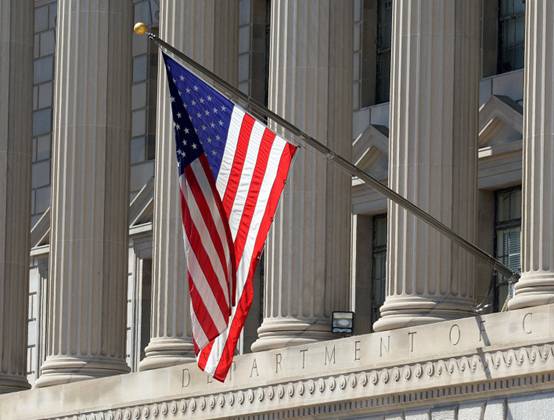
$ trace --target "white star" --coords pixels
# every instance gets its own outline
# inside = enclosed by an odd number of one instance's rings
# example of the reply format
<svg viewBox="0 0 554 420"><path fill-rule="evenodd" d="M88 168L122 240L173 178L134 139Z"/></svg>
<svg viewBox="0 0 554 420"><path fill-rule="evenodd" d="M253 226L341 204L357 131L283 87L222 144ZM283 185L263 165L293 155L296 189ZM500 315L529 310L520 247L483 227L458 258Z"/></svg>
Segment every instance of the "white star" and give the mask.
<svg viewBox="0 0 554 420"><path fill-rule="evenodd" d="M184 146L185 145L186 146L188 144L185 138L183 141Z"/></svg>
<svg viewBox="0 0 554 420"><path fill-rule="evenodd" d="M209 143L213 142L212 141L212 140L209 136L207 139L208 144Z"/></svg>
<svg viewBox="0 0 554 420"><path fill-rule="evenodd" d="M210 114L208 110L204 110L206 111L204 112L206 116L209 116Z"/></svg>
<svg viewBox="0 0 554 420"><path fill-rule="evenodd" d="M175 128L178 130L180 129L180 126L176 123L174 123Z"/></svg>
<svg viewBox="0 0 554 420"><path fill-rule="evenodd" d="M200 103L204 103L205 101L201 96L200 101Z"/></svg>
<svg viewBox="0 0 554 420"><path fill-rule="evenodd" d="M216 135L216 140L220 140L220 136L218 135Z"/></svg>
<svg viewBox="0 0 554 420"><path fill-rule="evenodd" d="M176 115L179 120L182 116L182 114L181 113L177 113Z"/></svg>
<svg viewBox="0 0 554 420"><path fill-rule="evenodd" d="M218 109L214 107L213 110L214 113L217 113L218 111Z"/></svg>
<svg viewBox="0 0 554 420"><path fill-rule="evenodd" d="M221 106L221 110L224 111L226 110L226 107L225 106Z"/></svg>
<svg viewBox="0 0 554 420"><path fill-rule="evenodd" d="M204 130L205 131L207 127L204 125L202 125L202 130Z"/></svg>
<svg viewBox="0 0 554 420"><path fill-rule="evenodd" d="M193 88L195 91L198 91L199 89L197 85L194 85Z"/></svg>
<svg viewBox="0 0 554 420"><path fill-rule="evenodd" d="M188 86L186 89L186 93L190 93L191 91L191 90Z"/></svg>
<svg viewBox="0 0 554 420"><path fill-rule="evenodd" d="M184 108L187 109L188 107L188 106L185 102L184 104Z"/></svg>
<svg viewBox="0 0 554 420"><path fill-rule="evenodd" d="M223 122L224 121L220 120L218 122L220 126L223 126Z"/></svg>
<svg viewBox="0 0 554 420"><path fill-rule="evenodd" d="M197 149L197 145L194 143L193 142L192 147L193 149Z"/></svg>
<svg viewBox="0 0 554 420"><path fill-rule="evenodd" d="M175 85L176 81L176 80L173 78L172 80Z"/></svg>
<svg viewBox="0 0 554 420"><path fill-rule="evenodd" d="M209 94L207 97L208 101L211 101L212 99L212 98Z"/></svg>
<svg viewBox="0 0 554 420"><path fill-rule="evenodd" d="M174 97L170 97L171 102L174 102L175 100L175 98Z"/></svg>
<svg viewBox="0 0 554 420"><path fill-rule="evenodd" d="M213 153L211 154L215 156L216 155L216 151L214 150L213 149L211 153Z"/></svg>
<svg viewBox="0 0 554 420"><path fill-rule="evenodd" d="M183 75L182 75L178 78L182 81L186 80L185 79Z"/></svg>
<svg viewBox="0 0 554 420"><path fill-rule="evenodd" d="M199 118L203 115L199 112L195 114L197 115L196 116Z"/></svg>
<svg viewBox="0 0 554 420"><path fill-rule="evenodd" d="M182 96L182 92L180 91L178 91L179 96Z"/></svg>
<svg viewBox="0 0 554 420"><path fill-rule="evenodd" d="M196 105L196 101L194 100L192 100L191 103L194 107Z"/></svg>
<svg viewBox="0 0 554 420"><path fill-rule="evenodd" d="M187 128L184 129L185 134L187 134L191 131Z"/></svg>
<svg viewBox="0 0 554 420"><path fill-rule="evenodd" d="M211 128L215 128L215 123L213 122L210 124Z"/></svg>

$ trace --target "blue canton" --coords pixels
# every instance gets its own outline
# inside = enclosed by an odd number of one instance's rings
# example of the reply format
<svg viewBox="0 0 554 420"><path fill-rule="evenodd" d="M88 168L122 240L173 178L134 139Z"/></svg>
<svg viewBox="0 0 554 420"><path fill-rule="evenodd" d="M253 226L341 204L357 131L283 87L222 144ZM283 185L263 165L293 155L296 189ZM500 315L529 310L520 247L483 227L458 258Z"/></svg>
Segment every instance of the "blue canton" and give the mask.
<svg viewBox="0 0 554 420"><path fill-rule="evenodd" d="M233 108L234 104L229 100L167 55L163 54L167 71L176 139L176 150L179 172L180 176L183 172L185 167L190 164L204 152L216 180L217 178L225 148Z"/></svg>

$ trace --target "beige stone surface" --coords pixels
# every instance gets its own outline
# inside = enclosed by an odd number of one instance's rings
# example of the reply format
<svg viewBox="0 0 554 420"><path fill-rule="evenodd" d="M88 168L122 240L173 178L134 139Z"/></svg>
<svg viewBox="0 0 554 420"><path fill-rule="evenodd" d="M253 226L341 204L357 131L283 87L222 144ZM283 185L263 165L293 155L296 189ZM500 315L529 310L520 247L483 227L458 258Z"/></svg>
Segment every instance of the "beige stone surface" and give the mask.
<svg viewBox="0 0 554 420"><path fill-rule="evenodd" d="M194 363L20 392L0 397L0 413L13 413L12 419L62 418L82 415L86 418L122 419L133 418L216 418L235 416L260 416L271 412L278 418L286 416L332 417L359 414L406 412L399 418L411 418L407 415L422 406L442 406L460 404L478 399L491 401L496 398L554 389L554 304L532 308L419 326L237 356L231 376L225 384L210 381L204 373L199 371ZM459 414L473 412L480 408L466 404ZM482 411L493 413L494 403Z"/></svg>
<svg viewBox="0 0 554 420"><path fill-rule="evenodd" d="M28 288L29 271L31 184L32 137L32 118L33 100L32 93L33 71L32 59L33 45L33 3L16 0L1 0L0 6L0 204L0 393L15 391L29 387L26 377L26 359Z"/></svg>
<svg viewBox="0 0 554 420"><path fill-rule="evenodd" d="M350 192L351 178L323 156L310 148L302 148L296 155L266 245L265 255L264 320L258 331L259 338L252 346L252 350L259 351L330 338L330 319L332 310L349 310L350 204ZM352 144L352 50L353 16L352 3L334 0L308 0L300 2L277 0L272 2L270 34L269 108L326 144L343 157L350 159Z"/></svg>
<svg viewBox="0 0 554 420"><path fill-rule="evenodd" d="M158 76L157 128L153 231L152 293L151 340L145 351L147 356L140 364L140 370L153 369L194 360L186 268L178 188L173 127L167 85L166 73L160 65ZM160 35L163 39L190 56L234 85L238 83L238 0L225 1L205 0L162 0L160 4Z"/></svg>
<svg viewBox="0 0 554 420"><path fill-rule="evenodd" d="M398 0L393 3L389 161L389 187L427 211L469 241L475 242L477 225L477 152L479 73L479 0L420 1ZM381 309L381 318L374 325L375 330L386 330L462 317L472 313L474 292L475 268L473 257L455 245L447 238L390 201L388 207L387 274L387 298Z"/></svg>
<svg viewBox="0 0 554 420"><path fill-rule="evenodd" d="M370 215L385 211L385 200L353 186L363 215L357 215L350 230L350 179L314 153L300 149L267 246L264 321L252 354L237 356L226 384L214 383L190 361L192 353L172 129L164 70L159 72L154 237L152 337L139 373L126 374L124 340L127 215L127 192L130 65L130 0L82 2L59 0L53 173L54 181L53 209L40 223L36 245L47 244L52 217L52 250L47 301L40 304L49 310L41 322L39 351L47 357L39 388L0 396L0 419L128 420L135 419L235 418L448 419L530 420L554 418L554 304L549 304L554 296L552 208L553 107L554 7L549 0L527 0L526 26L525 113L521 111L521 70L483 80L478 97L478 0L395 0L390 147L382 126L389 117L388 103L359 111L358 124L366 117L370 124L354 144L354 160L380 179L387 179L387 160L391 185L467 238L493 250L494 190L518 184L524 160L523 273L509 312L457 319L472 313L473 297L487 294L489 271L484 269L479 290L473 292L474 260L394 206L389 204L389 295L377 333L340 338L329 333L331 310L352 308L351 296L355 295L357 322L368 320L371 252ZM25 388L25 294L28 259L20 250L28 246L28 189L31 133L31 2L0 1L0 84L0 198L5 197L0 219L0 393ZM341 0L272 1L269 106L349 158L351 151L352 2ZM160 0L160 35L234 84L237 78L238 0ZM140 276L150 252L145 226L133 226L136 275ZM482 33L493 32L498 24L496 5L486 4ZM482 191L481 235L475 235L477 185ZM485 71L497 62L490 45L484 45ZM476 180L476 131L479 135L479 185ZM49 245L33 250L44 259ZM358 333L367 331L367 321L357 325ZM349 260L351 235L356 259ZM355 286L349 288L349 262ZM142 218L135 212L130 225ZM365 30L375 22L370 14ZM525 139L521 158L521 131ZM42 277L46 265L38 264Z"/></svg>
<svg viewBox="0 0 554 420"><path fill-rule="evenodd" d="M37 386L46 386L129 371L125 361L125 334L128 238L129 156L131 93L131 28L132 6L131 0L83 2L59 0L57 6L56 74L53 125L51 240L46 323L46 357Z"/></svg>

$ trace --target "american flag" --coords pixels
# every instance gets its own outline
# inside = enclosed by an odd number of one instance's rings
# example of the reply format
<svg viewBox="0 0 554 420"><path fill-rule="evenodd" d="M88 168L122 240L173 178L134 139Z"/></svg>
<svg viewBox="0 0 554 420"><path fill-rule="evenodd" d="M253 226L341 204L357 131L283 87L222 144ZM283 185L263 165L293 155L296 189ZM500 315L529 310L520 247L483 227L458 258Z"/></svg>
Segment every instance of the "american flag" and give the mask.
<svg viewBox="0 0 554 420"><path fill-rule="evenodd" d="M231 366L233 355L252 301L253 293L252 278L280 197L296 147L288 143L227 98L164 53L175 129L177 163L178 169L188 277L191 299L191 312L194 341L199 367L220 381L224 381Z"/></svg>

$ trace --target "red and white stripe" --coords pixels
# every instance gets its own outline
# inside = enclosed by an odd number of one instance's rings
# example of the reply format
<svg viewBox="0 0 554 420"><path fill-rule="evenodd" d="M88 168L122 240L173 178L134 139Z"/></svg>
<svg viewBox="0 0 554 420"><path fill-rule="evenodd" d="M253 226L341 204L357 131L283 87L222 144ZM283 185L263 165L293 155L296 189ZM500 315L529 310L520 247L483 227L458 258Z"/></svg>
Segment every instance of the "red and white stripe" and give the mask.
<svg viewBox="0 0 554 420"><path fill-rule="evenodd" d="M287 176L291 161L296 149L241 109L235 106L233 110L226 146L216 183L223 210L228 221L232 240L234 244L234 254L236 269L236 288L235 295L236 303L233 307L228 328L202 349L198 356L198 366L222 382L225 378L232 362L233 355L252 301L253 291L252 278ZM203 348L198 341L195 335L198 347Z"/></svg>
<svg viewBox="0 0 554 420"><path fill-rule="evenodd" d="M236 273L234 247L228 225L228 219L223 209L207 159L203 154L186 168L180 178L180 194L187 266L187 275L191 299L191 307L193 334L197 348L201 349L227 329L231 307L231 287L234 283Z"/></svg>

